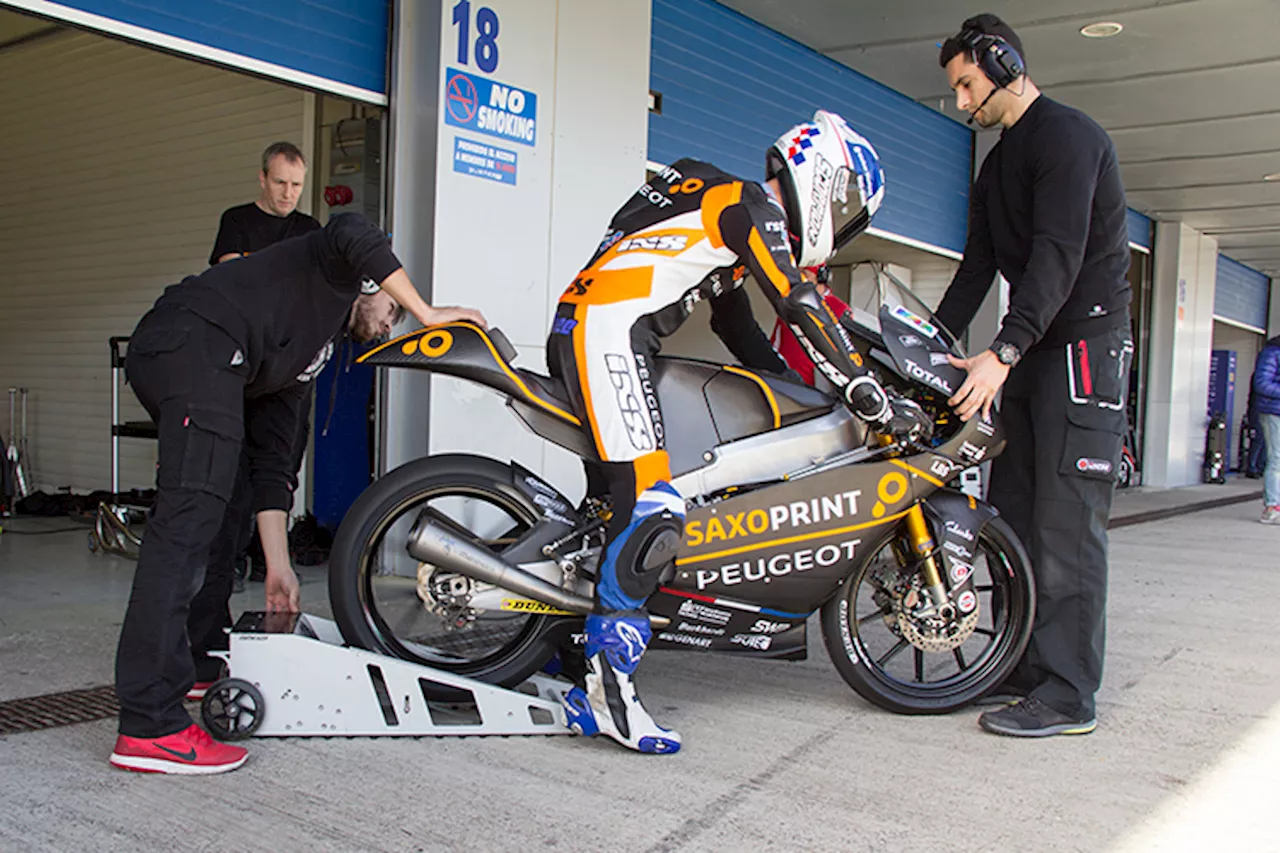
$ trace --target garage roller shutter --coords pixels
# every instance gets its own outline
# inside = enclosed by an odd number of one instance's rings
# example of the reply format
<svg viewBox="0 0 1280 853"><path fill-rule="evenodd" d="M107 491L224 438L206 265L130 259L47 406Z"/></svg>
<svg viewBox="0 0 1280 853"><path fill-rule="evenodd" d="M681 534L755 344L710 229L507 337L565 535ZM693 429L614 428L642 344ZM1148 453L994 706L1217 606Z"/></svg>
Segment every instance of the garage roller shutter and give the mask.
<svg viewBox="0 0 1280 853"><path fill-rule="evenodd" d="M751 181L762 179L765 151L787 128L810 117L818 106L839 112L875 145L885 170L887 187L884 204L874 221L875 230L956 253L964 249L974 136L967 127L710 0L653 0L651 88L662 94L661 111L650 114L648 159L665 165L687 155L705 160Z"/></svg>
<svg viewBox="0 0 1280 853"><path fill-rule="evenodd" d="M283 138L305 147L304 95L300 91L86 33L67 31L0 52L0 102L7 106L0 127L0 182L6 202L0 208L0 392L12 385L31 387L31 466L41 487L105 488L109 485L109 336L126 335L166 286L205 268L222 209L257 197L257 161L265 145ZM122 488L150 485L154 479L154 441L122 440ZM144 417L128 389L121 393L129 420Z"/></svg>
<svg viewBox="0 0 1280 853"><path fill-rule="evenodd" d="M1218 254L1214 304L1214 317L1251 329L1260 334L1266 333L1269 304L1270 280L1267 276L1224 255Z"/></svg>

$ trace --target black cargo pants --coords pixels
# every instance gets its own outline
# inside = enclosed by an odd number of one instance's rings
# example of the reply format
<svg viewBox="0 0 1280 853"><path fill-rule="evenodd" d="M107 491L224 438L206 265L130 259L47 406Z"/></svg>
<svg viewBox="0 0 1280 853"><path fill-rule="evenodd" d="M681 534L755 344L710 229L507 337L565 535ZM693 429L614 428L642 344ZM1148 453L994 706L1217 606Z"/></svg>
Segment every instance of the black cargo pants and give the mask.
<svg viewBox="0 0 1280 853"><path fill-rule="evenodd" d="M183 706L183 698L196 679L189 636L189 619L221 620L231 591L234 550L239 540L238 531L222 532L242 462L245 372L239 345L226 332L183 309L155 309L143 318L131 339L126 363L127 375L137 397L158 425L159 441L156 501L148 520L119 643L116 664L116 688L120 706L120 733L150 739L182 730L193 722ZM225 577L205 570L214 565L226 566Z"/></svg>
<svg viewBox="0 0 1280 853"><path fill-rule="evenodd" d="M1125 408L1133 346L1127 321L1123 327L1065 344L1032 351L1012 370L1004 388L1001 414L1008 441L1006 451L992 462L990 500L1019 535L1030 555L1039 596L1032 638L1010 681L1060 712L1085 719L1095 716L1094 698L1102 677L1105 642L1107 578L1107 529L1123 436L1127 428Z"/></svg>

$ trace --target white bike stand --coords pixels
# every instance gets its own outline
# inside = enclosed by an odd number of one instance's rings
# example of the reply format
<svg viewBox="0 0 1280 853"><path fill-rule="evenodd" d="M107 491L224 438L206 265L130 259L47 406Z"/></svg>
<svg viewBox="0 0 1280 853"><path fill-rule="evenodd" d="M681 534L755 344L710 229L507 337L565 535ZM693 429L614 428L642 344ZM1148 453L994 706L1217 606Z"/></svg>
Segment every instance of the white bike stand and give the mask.
<svg viewBox="0 0 1280 853"><path fill-rule="evenodd" d="M270 614L245 612L230 633L230 651L219 654L228 662L232 680L249 682L261 696L241 695L236 700L256 725L244 722L232 737L257 736L294 737L311 736L495 736L569 734L560 699L573 685L538 673L516 689L506 689L430 667L343 645L342 635L335 622L307 614ZM429 702L423 693L433 685L454 688L471 696L456 703ZM227 682L215 682L204 705L229 694L217 688ZM231 726L235 727L236 712L232 704Z"/></svg>

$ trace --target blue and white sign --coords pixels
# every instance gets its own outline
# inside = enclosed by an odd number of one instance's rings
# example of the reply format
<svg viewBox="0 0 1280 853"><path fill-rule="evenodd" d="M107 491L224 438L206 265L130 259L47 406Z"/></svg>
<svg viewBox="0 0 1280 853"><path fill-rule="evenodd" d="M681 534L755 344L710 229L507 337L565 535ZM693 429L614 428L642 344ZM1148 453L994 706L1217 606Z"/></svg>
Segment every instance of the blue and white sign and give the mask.
<svg viewBox="0 0 1280 853"><path fill-rule="evenodd" d="M536 144L536 123L537 97L535 93L448 67L446 77L445 106L445 120L447 124L531 146Z"/></svg>
<svg viewBox="0 0 1280 853"><path fill-rule="evenodd" d="M458 136L454 138L453 171L515 186L517 181L517 167L518 157L517 152Z"/></svg>

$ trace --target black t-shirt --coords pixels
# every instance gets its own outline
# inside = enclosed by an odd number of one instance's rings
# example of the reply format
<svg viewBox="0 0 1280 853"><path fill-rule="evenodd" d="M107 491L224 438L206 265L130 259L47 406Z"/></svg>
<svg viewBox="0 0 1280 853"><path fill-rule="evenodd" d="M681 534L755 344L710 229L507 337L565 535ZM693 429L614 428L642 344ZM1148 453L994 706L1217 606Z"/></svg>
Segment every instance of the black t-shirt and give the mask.
<svg viewBox="0 0 1280 853"><path fill-rule="evenodd" d="M176 310L187 310L226 331L241 348L227 367L245 376L245 441L249 459L254 511L289 508L296 481L298 435L305 421L312 380L332 354L335 339L341 334L364 277L380 282L401 267L384 234L359 214L338 214L322 229L283 241L245 257L219 264L166 289L152 311L157 315Z"/></svg>
<svg viewBox="0 0 1280 853"><path fill-rule="evenodd" d="M990 287L998 269L1010 283L1010 307L996 340L1016 345L1022 350L1059 345L1066 341L1126 325L1131 294L1127 278L1129 257L1125 194L1115 149L1106 132L1084 113L1040 95L986 157L971 193L968 236L962 263L936 314L946 327L958 334L968 326Z"/></svg>
<svg viewBox="0 0 1280 853"><path fill-rule="evenodd" d="M264 212L255 202L226 209L222 214L218 232L209 262L213 266L224 254L235 253L245 254L259 251L283 240L303 235L321 228L318 220L295 210L284 218Z"/></svg>
<svg viewBox="0 0 1280 853"><path fill-rule="evenodd" d="M362 278L382 281L401 266L383 233L360 214L338 214L325 227L304 236L286 240L246 257L219 264L166 289L155 308L184 307L223 329L244 347L246 396L250 398L278 392L290 386L311 381L334 338L341 332L349 310L359 295Z"/></svg>

